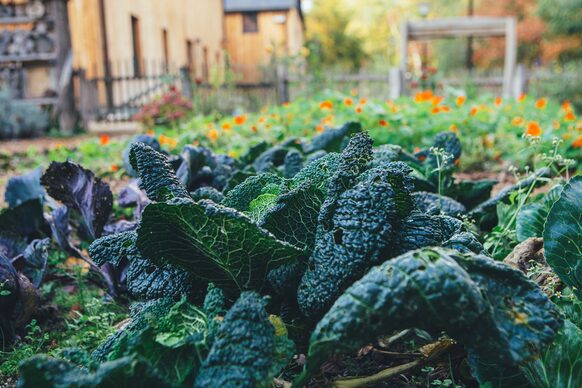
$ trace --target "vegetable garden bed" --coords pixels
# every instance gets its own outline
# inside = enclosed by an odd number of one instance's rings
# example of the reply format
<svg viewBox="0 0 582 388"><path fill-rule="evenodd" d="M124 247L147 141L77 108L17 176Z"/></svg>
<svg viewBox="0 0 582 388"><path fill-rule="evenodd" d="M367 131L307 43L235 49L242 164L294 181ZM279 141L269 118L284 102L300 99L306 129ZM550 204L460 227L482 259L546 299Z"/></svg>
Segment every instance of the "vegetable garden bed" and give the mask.
<svg viewBox="0 0 582 388"><path fill-rule="evenodd" d="M576 387L582 385L582 322L581 285L582 179L575 174L580 162L571 108L537 101L498 102L475 109L462 98L417 95L415 101L378 102L330 93L311 104L300 101L254 115L238 115L233 118L194 118L126 140L104 137L86 141L73 148L57 147L41 155L30 152L3 159L3 170L10 172L0 224L0 326L3 346L0 355L0 382L24 387L189 386L438 386ZM533 115L523 123L508 119L517 113ZM25 174L18 173L48 160L52 164ZM473 169L496 165L497 172L476 173ZM490 177L506 170L502 185ZM506 161L523 167L503 169ZM510 152L519 143L524 151Z"/></svg>

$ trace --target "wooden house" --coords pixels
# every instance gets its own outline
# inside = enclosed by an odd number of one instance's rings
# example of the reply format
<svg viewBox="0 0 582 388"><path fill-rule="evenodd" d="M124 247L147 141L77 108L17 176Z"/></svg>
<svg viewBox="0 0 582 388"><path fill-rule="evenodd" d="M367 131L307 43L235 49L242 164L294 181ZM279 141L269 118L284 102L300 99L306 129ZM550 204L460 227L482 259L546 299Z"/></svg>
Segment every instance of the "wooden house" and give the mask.
<svg viewBox="0 0 582 388"><path fill-rule="evenodd" d="M103 75L107 73L137 75L144 74L149 66L161 66L174 67L189 66L194 77L208 78L212 67L222 64L224 32L223 23L223 4L221 0L69 0L69 17L75 68L85 68L89 77Z"/></svg>
<svg viewBox="0 0 582 388"><path fill-rule="evenodd" d="M68 111L67 120L61 120L61 126L70 130L75 121L75 107L85 115L87 106L92 109L89 119L99 119L114 112L118 114L121 107L125 119L169 86L168 76L173 76L174 85L181 85L176 75L186 68L189 77L203 82L210 80L214 69L221 69L224 62L224 17L223 0L0 0L0 88L8 87L16 98L40 105L56 105L55 112Z"/></svg>
<svg viewBox="0 0 582 388"><path fill-rule="evenodd" d="M260 80L262 76L262 68L278 57L297 55L303 46L305 25L300 0L224 0L226 43L226 51L229 57L229 61L234 71L242 75L242 82L252 82Z"/></svg>

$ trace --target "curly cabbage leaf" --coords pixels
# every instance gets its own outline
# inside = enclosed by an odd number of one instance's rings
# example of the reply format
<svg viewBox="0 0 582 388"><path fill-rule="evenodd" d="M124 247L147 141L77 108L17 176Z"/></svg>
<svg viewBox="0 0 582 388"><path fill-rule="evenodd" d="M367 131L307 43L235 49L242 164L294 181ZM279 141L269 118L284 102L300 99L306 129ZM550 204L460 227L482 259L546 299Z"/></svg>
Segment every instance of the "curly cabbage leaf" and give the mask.
<svg viewBox="0 0 582 388"><path fill-rule="evenodd" d="M51 197L61 202L72 210L80 213L82 230L86 238L92 241L100 236L112 210L113 204L113 195L108 185L90 171L75 163L68 161L64 163L52 162L40 181Z"/></svg>
<svg viewBox="0 0 582 388"><path fill-rule="evenodd" d="M161 202L169 200L173 198L190 198L186 189L176 176L167 158L162 154L143 143L138 142L131 145L130 152L130 161L134 169L138 171L141 182L140 187L146 192L149 199Z"/></svg>
<svg viewBox="0 0 582 388"><path fill-rule="evenodd" d="M327 190L327 197L321 208L319 219L320 224L322 224L325 230L329 230L331 226L331 219L335 210L336 203L340 195L354 185L356 180L361 173L365 171L369 162L372 158L372 140L367 132L363 132L355 135L351 138L347 146L341 155L341 158L333 175L329 180Z"/></svg>
<svg viewBox="0 0 582 388"><path fill-rule="evenodd" d="M206 186L205 187L201 187L190 193L190 195L194 201L198 201L202 199L207 199L212 201L216 203L220 203L224 199L224 195L219 191L212 187Z"/></svg>
<svg viewBox="0 0 582 388"><path fill-rule="evenodd" d="M336 129L332 128L327 128L320 134L312 138L310 142L303 147L305 153L311 153L322 150L329 152L337 152L342 150L345 146L349 137L358 133L362 132L362 127L360 123L356 122L348 122L341 127Z"/></svg>
<svg viewBox="0 0 582 388"><path fill-rule="evenodd" d="M100 238L91 244L89 251L92 258L98 265L111 264L120 272L125 268L126 274L127 290L132 297L146 300L167 297L175 298L184 295L193 296L200 287L192 274L168 263L156 264L150 260L141 256L135 245L137 233L130 231Z"/></svg>
<svg viewBox="0 0 582 388"><path fill-rule="evenodd" d="M275 191L277 187L279 192L283 191L286 185L285 180L277 175L269 173L265 173L249 177L243 182L228 192L222 202L222 205L235 209L241 212L249 212L251 203L254 200L266 191Z"/></svg>
<svg viewBox="0 0 582 388"><path fill-rule="evenodd" d="M303 167L304 162L303 155L297 150L290 150L285 157L284 164L284 176L287 178L291 178L297 174Z"/></svg>
<svg viewBox="0 0 582 388"><path fill-rule="evenodd" d="M40 167L26 174L12 177L8 180L5 193L5 200L11 209L12 208L30 200L38 199L42 200L44 197L44 190L40 182L42 171Z"/></svg>
<svg viewBox="0 0 582 388"><path fill-rule="evenodd" d="M189 192L195 190L201 187L210 186L222 191L235 170L235 160L226 155L217 155L207 148L187 145L183 150L181 154L182 161L175 174Z"/></svg>
<svg viewBox="0 0 582 388"><path fill-rule="evenodd" d="M413 194L416 208L426 214L433 215L437 215L442 214L453 217L459 217L466 213L466 208L460 203L451 198L434 193L424 192L417 192Z"/></svg>
<svg viewBox="0 0 582 388"><path fill-rule="evenodd" d="M405 183L409 168L401 162L395 162L389 167L371 169L363 174L353 187L342 193L337 200L331 222L331 227L328 231L321 224L318 229L314 251L309 260L308 268L303 277L297 295L300 309L304 315L311 318L321 316L351 283L359 278L371 266L376 264L392 250L399 219L410 211L412 202L409 190L409 184Z"/></svg>
<svg viewBox="0 0 582 388"><path fill-rule="evenodd" d="M196 203L158 203L149 205L144 211L138 232L137 247L143 256L150 258L159 264L168 262L181 267L192 273L196 277L213 283L229 294L236 294L244 290L260 290L266 281L267 271L297 259L301 256L301 250L280 240L254 223L244 214L206 200Z"/></svg>
<svg viewBox="0 0 582 388"><path fill-rule="evenodd" d="M157 374L173 386L191 385L198 370L208 350L206 340L209 324L206 314L195 306L189 303L185 297L171 306L164 315L152 315L134 318L147 320L144 326L141 330L133 330L116 342L107 357L108 361L129 357L146 361L155 369Z"/></svg>
<svg viewBox="0 0 582 388"><path fill-rule="evenodd" d="M559 311L535 284L527 279L522 273L485 256L465 255L443 248L429 248L410 252L372 269L361 279L355 283L341 296L318 324L311 336L306 367L303 373L295 382L295 387L305 383L334 352L352 352L373 341L379 336L403 329L416 328L438 335L443 331L466 347L474 374L482 378L479 368L481 364L516 366L524 364L549 345L562 325Z"/></svg>
<svg viewBox="0 0 582 388"><path fill-rule="evenodd" d="M270 387L275 376L286 364L292 355L293 348L286 337L286 332L281 333L281 325L274 326L265 310L267 301L254 292L244 292L225 316L223 323L216 333L216 338L212 347L197 376L194 387L247 387L251 388L264 387Z"/></svg>
<svg viewBox="0 0 582 388"><path fill-rule="evenodd" d="M546 261L564 283L571 287L578 298L582 300L582 182L582 174L572 178L564 187L559 198L553 205L547 217L543 232L544 248Z"/></svg>
<svg viewBox="0 0 582 388"><path fill-rule="evenodd" d="M128 338L146 329L149 325L149 323L161 320L168 315L171 309L177 302L171 298L161 298L141 303L135 303L131 305L130 312L130 322L121 329L110 336L93 351L92 357L99 362L104 362L114 358L114 351L118 348L120 343L127 342Z"/></svg>
<svg viewBox="0 0 582 388"><path fill-rule="evenodd" d="M130 160L130 153L132 145L136 143L141 143L145 144L150 147L156 151L161 152L161 145L155 137L147 135L142 134L136 136L132 138L126 147L123 152L123 158L124 168L130 176L134 177L138 177L138 171L134 169Z"/></svg>
<svg viewBox="0 0 582 388"><path fill-rule="evenodd" d="M20 367L20 378L18 382L18 388L67 388L71 387L82 388L114 388L135 386L135 382L139 381L142 387L163 388L168 387L168 383L158 376L150 364L141 360L128 357L109 362L103 364L93 373L70 362L53 358L45 355L36 355L23 362Z"/></svg>

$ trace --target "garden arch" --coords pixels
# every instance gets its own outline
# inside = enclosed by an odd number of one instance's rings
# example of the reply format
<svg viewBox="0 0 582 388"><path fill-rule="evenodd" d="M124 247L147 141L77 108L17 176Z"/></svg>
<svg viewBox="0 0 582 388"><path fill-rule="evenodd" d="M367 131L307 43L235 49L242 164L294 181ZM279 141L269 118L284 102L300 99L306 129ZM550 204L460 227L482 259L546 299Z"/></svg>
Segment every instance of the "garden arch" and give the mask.
<svg viewBox="0 0 582 388"><path fill-rule="evenodd" d="M408 64L407 52L409 41L429 40L449 38L476 37L505 37L505 58L503 76L503 96L508 97L512 95L513 85L516 70L517 52L517 36L516 19L512 17L456 17L430 20L408 21L404 22L402 31L400 73L403 77L407 70Z"/></svg>

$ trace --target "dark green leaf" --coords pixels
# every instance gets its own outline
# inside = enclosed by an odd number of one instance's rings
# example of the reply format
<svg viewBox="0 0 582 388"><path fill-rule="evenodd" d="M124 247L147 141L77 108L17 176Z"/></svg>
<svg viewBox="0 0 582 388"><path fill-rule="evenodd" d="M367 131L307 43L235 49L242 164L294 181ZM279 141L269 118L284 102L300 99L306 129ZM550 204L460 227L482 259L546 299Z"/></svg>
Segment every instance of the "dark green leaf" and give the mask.
<svg viewBox="0 0 582 388"><path fill-rule="evenodd" d="M268 271L300 257L302 251L278 239L270 233L255 224L243 214L210 201L203 200L197 203L188 202L180 203L161 203L149 205L144 211L138 234L137 246L142 255L160 263L166 262L183 267L197 277L215 284L227 292L236 294L243 290L260 290L264 285Z"/></svg>
<svg viewBox="0 0 582 388"><path fill-rule="evenodd" d="M582 174L571 179L565 186L560 197L552 207L548 215L543 234L545 255L547 262L564 283L572 287L578 298L582 299L582 182Z"/></svg>

